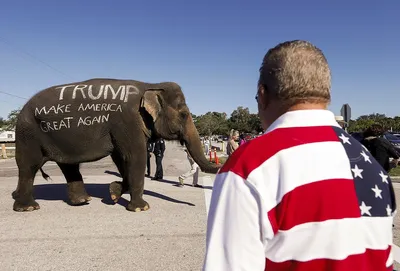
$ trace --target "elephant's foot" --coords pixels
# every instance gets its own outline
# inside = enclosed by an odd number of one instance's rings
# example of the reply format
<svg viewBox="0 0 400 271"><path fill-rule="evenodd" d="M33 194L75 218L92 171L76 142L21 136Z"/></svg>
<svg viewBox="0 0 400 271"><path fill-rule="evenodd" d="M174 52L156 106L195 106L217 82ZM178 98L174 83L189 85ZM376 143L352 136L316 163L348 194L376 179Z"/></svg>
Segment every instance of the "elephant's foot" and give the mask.
<svg viewBox="0 0 400 271"><path fill-rule="evenodd" d="M82 195L74 194L69 194L69 198L71 205L81 205L87 203L92 199L90 195L86 194L80 194Z"/></svg>
<svg viewBox="0 0 400 271"><path fill-rule="evenodd" d="M90 195L88 195L85 189L83 182L71 182L67 184L68 196L71 205L80 205L84 204L88 202L92 199Z"/></svg>
<svg viewBox="0 0 400 271"><path fill-rule="evenodd" d="M138 200L137 200L129 202L129 203L126 208L127 210L135 212L145 211L149 209L150 207L148 203L142 199Z"/></svg>
<svg viewBox="0 0 400 271"><path fill-rule="evenodd" d="M111 199L116 203L117 203L120 198L121 198L122 194L126 192L128 190L124 187L123 182L117 181L113 181L109 186L109 190Z"/></svg>
<svg viewBox="0 0 400 271"><path fill-rule="evenodd" d="M24 195L25 196L21 196L18 190L14 190L16 191L12 192L12 197L15 201L13 205L13 210L19 212L25 212L32 211L40 209L40 205L35 201L32 195L28 196Z"/></svg>
<svg viewBox="0 0 400 271"><path fill-rule="evenodd" d="M15 200L13 207L13 210L17 212L27 212L36 210L40 209L40 205L32 198L30 199L21 199Z"/></svg>

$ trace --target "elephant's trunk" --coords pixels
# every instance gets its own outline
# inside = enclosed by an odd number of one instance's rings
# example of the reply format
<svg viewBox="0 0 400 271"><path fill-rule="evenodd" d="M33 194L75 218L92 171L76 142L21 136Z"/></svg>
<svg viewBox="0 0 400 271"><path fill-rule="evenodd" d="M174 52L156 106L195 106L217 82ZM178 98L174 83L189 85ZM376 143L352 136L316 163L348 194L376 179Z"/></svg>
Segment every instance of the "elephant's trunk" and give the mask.
<svg viewBox="0 0 400 271"><path fill-rule="evenodd" d="M191 116L187 119L186 128L186 132L184 138L185 144L190 154L194 160L199 166L202 171L208 173L216 174L220 167L213 164L206 159L205 155L198 132L192 120Z"/></svg>

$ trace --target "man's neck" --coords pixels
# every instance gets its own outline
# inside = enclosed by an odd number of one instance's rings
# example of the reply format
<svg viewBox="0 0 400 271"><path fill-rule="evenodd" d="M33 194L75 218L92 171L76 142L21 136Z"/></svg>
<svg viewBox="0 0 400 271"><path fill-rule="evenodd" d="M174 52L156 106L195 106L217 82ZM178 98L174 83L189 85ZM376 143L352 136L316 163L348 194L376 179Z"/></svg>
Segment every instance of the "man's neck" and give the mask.
<svg viewBox="0 0 400 271"><path fill-rule="evenodd" d="M268 126L272 124L274 121L284 114L288 112L300 110L326 110L328 105L324 103L301 103L292 106L288 108L286 107L280 106L277 104L275 108L270 108L269 112L265 112L267 117L266 117L268 125Z"/></svg>
<svg viewBox="0 0 400 271"><path fill-rule="evenodd" d="M326 110L327 108L327 104L315 103L300 103L302 104L298 104L291 107L287 110L286 110L287 112L291 111L302 110Z"/></svg>

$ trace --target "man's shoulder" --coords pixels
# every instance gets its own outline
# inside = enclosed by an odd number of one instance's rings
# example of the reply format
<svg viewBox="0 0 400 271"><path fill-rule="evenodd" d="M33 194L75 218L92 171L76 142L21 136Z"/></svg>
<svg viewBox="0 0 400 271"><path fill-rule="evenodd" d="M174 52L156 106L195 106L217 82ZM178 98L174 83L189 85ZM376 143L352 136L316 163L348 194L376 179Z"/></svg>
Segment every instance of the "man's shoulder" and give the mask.
<svg viewBox="0 0 400 271"><path fill-rule="evenodd" d="M272 133L264 134L249 141L244 144L239 145L239 146L232 154L222 167L219 173L231 171L245 179L251 172L261 164L270 158L269 151L276 142L275 142L278 137L276 137L275 132L270 132Z"/></svg>
<svg viewBox="0 0 400 271"><path fill-rule="evenodd" d="M221 173L225 172L232 171L244 178L246 178L252 171L277 154L285 150L308 144L313 145L312 143L329 142L339 142L342 132L346 133L341 129L336 130L337 127L328 126L312 126L292 127L278 128L262 135L240 146L231 156L220 170Z"/></svg>

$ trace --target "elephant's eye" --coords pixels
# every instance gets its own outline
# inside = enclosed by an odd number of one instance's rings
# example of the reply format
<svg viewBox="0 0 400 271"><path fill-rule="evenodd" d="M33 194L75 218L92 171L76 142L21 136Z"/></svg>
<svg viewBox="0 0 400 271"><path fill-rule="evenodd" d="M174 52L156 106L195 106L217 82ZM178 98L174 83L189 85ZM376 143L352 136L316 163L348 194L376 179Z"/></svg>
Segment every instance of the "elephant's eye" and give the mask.
<svg viewBox="0 0 400 271"><path fill-rule="evenodd" d="M181 118L184 119L188 118L187 117L187 113L183 111L182 111L179 113Z"/></svg>

